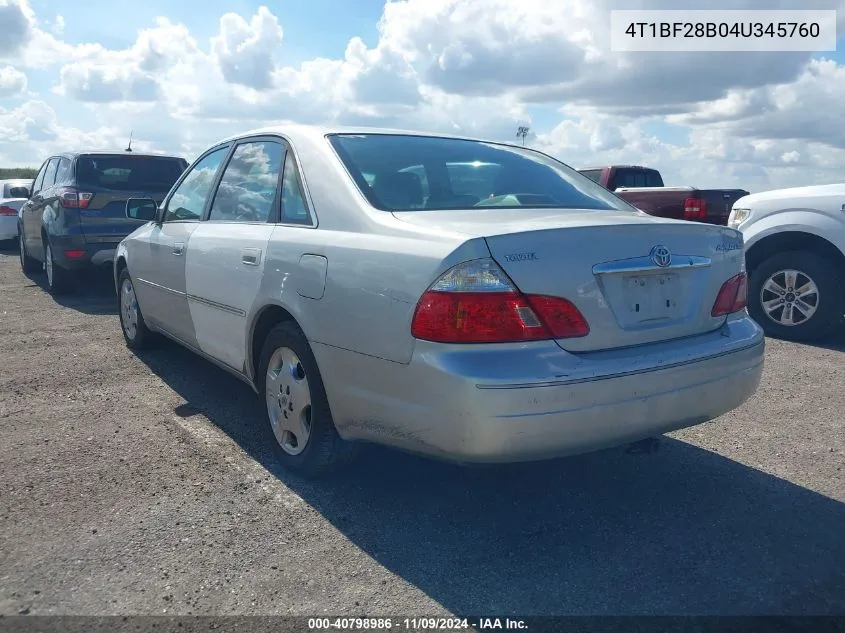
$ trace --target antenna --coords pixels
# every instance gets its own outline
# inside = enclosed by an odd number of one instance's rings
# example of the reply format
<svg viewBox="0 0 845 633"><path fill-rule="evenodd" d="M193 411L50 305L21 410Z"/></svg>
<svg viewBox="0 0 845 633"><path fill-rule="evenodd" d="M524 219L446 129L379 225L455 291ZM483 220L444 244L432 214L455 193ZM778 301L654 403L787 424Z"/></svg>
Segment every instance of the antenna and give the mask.
<svg viewBox="0 0 845 633"><path fill-rule="evenodd" d="M528 135L530 130L529 126L522 125L518 127L516 136L522 139L522 145L525 146L525 140Z"/></svg>
<svg viewBox="0 0 845 633"><path fill-rule="evenodd" d="M129 142L127 148L124 150L127 152L131 152L133 151L131 147L133 132L134 134L134 130L133 129L130 133Z"/></svg>

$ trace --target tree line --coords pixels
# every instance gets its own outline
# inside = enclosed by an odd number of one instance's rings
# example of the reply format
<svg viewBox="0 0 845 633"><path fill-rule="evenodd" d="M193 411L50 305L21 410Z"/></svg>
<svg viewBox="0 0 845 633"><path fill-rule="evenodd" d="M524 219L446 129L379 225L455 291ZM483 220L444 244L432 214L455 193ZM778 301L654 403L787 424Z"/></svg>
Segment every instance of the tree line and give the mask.
<svg viewBox="0 0 845 633"><path fill-rule="evenodd" d="M22 167L24 168L0 168L0 180L7 179L34 179L37 174L38 169L36 168Z"/></svg>

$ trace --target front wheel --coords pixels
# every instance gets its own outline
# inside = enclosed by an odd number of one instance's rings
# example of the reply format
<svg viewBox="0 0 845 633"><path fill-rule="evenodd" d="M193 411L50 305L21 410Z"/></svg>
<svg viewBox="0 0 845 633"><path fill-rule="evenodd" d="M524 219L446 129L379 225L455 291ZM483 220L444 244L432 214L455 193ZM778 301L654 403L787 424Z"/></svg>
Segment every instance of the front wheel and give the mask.
<svg viewBox="0 0 845 633"><path fill-rule="evenodd" d="M24 274L28 275L36 273L40 271L39 262L30 256L27 249L25 240L23 236L22 226L19 230L19 254L21 269Z"/></svg>
<svg viewBox="0 0 845 633"><path fill-rule="evenodd" d="M750 272L748 306L751 315L769 336L794 341L807 342L820 340L826 336L841 322L845 308L845 302L839 268L835 262L808 251L791 251L776 254L765 260Z"/></svg>
<svg viewBox="0 0 845 633"><path fill-rule="evenodd" d="M137 350L151 348L157 341L156 334L147 327L138 303L133 282L127 269L125 267L121 272L118 279L118 309L121 327L127 346L131 349Z"/></svg>
<svg viewBox="0 0 845 633"><path fill-rule="evenodd" d="M266 405L266 414L281 464L292 472L311 478L327 475L347 465L356 454L356 445L341 438L336 430L317 363L306 338L294 323L284 322L274 327L268 335L263 347L257 384L264 390L263 399Z"/></svg>

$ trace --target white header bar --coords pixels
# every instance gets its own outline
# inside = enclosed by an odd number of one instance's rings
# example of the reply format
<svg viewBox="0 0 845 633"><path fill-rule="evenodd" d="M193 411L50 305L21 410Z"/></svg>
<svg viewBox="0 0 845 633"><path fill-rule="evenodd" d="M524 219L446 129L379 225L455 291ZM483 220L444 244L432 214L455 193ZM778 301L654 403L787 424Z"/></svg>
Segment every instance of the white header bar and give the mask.
<svg viewBox="0 0 845 633"><path fill-rule="evenodd" d="M774 52L791 51L819 52L836 50L836 10L611 10L611 50L615 52L635 51L642 52L739 52L762 51Z"/></svg>

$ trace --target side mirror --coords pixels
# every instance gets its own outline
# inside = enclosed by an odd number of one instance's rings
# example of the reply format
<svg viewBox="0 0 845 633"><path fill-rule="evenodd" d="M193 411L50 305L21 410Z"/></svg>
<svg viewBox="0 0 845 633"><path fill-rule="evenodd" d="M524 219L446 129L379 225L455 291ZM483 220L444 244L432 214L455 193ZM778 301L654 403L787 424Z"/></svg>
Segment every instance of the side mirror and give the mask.
<svg viewBox="0 0 845 633"><path fill-rule="evenodd" d="M142 221L153 221L157 219L158 211L158 206L155 200L143 198L130 198L126 204L126 217L130 219Z"/></svg>

